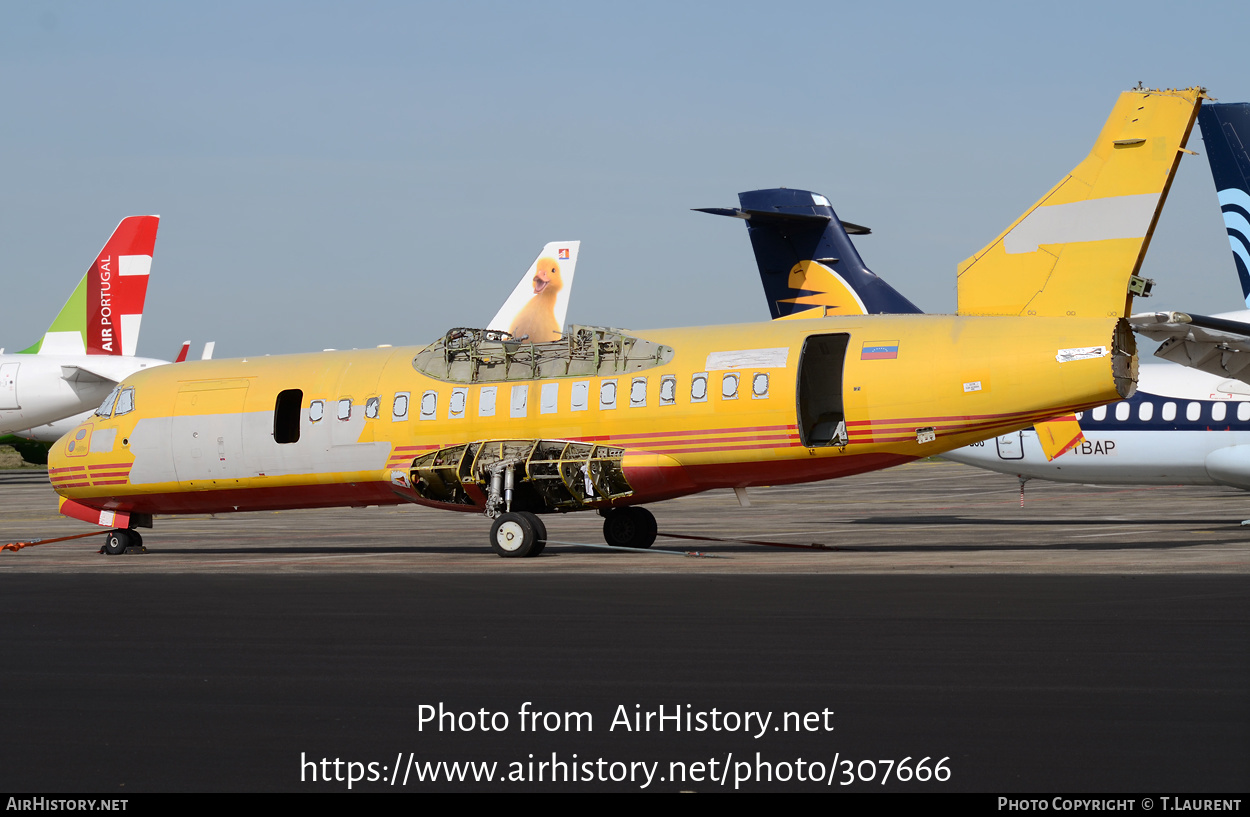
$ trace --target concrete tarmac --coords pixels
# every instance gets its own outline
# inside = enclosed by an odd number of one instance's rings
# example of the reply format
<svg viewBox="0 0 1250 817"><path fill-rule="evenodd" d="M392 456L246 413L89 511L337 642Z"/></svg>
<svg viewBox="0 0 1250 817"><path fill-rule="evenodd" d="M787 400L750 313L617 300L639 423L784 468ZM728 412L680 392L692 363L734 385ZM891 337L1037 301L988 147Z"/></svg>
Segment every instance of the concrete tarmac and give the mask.
<svg viewBox="0 0 1250 817"><path fill-rule="evenodd" d="M1016 479L939 460L824 483L751 489L748 508L740 507L731 491L718 491L651 505L662 533L651 552L622 552L555 543L534 559L500 559L488 547L489 522L480 515L452 513L412 505L157 518L154 529L142 531L149 553L123 557L97 556L100 539L91 538L0 553L0 571L145 573L150 572L327 572L620 573L993 573L1104 574L1250 573L1250 529L1239 526L1250 514L1250 494L1223 487L1103 487L1029 482L1022 508ZM38 472L13 472L0 480L0 542L65 536L92 530L88 524L58 516L55 494ZM601 519L592 513L544 516L552 541L602 546ZM682 557L693 550L716 558Z"/></svg>
<svg viewBox="0 0 1250 817"><path fill-rule="evenodd" d="M1215 488L1100 488L1030 483L1022 510L1015 480L951 464L922 464L818 485L753 490L749 509L724 492L655 505L662 532L735 541L659 540L656 548L700 549L721 558L612 552L554 544L538 559L499 559L485 546L485 520L411 507L158 519L142 555L103 557L94 538L0 553L0 747L0 791L128 796L151 791L336 791L357 791L908 791L1238 793L1250 788L1250 594L1245 493ZM86 526L56 517L53 493L36 475L0 475L0 540L73 534ZM600 543L596 517L576 515L547 521L552 539ZM645 715L700 714L709 728L686 730ZM439 762L485 762L451 783ZM951 771L948 780L914 780L921 761ZM741 540L836 547L825 552L745 544ZM551 712L526 727L522 711ZM483 710L497 730L478 727Z"/></svg>

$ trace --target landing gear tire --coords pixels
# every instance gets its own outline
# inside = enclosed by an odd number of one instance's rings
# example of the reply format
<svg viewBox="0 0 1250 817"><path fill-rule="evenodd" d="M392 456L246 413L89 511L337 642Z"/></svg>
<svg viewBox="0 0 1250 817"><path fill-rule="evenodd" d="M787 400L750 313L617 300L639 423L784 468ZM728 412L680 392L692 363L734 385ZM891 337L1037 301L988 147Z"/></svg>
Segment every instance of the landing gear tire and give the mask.
<svg viewBox="0 0 1250 817"><path fill-rule="evenodd" d="M518 558L536 555L538 548L538 533L531 513L509 512L499 516L492 525L490 536L491 547L499 556L507 558Z"/></svg>
<svg viewBox="0 0 1250 817"><path fill-rule="evenodd" d="M137 534L129 530L118 529L110 531L106 534L103 552L109 555L120 555L125 554L127 547L141 545L141 540Z"/></svg>
<svg viewBox="0 0 1250 817"><path fill-rule="evenodd" d="M649 548L655 541L658 530L657 522L651 512L641 507L623 507L612 509L605 514L603 528L604 539L609 545L639 549Z"/></svg>
<svg viewBox="0 0 1250 817"><path fill-rule="evenodd" d="M534 548L529 555L531 557L539 555L545 548L548 534L544 523L540 516L536 514L528 512L517 512L520 514L528 517L535 529L536 537L536 542Z"/></svg>

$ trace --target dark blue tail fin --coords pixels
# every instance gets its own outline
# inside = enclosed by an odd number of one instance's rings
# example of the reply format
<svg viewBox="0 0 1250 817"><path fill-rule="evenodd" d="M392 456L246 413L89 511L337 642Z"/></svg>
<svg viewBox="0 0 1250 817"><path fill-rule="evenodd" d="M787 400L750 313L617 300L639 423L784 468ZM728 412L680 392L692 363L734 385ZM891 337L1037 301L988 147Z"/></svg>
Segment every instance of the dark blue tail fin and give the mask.
<svg viewBox="0 0 1250 817"><path fill-rule="evenodd" d="M1241 287L1248 307L1250 307L1250 158L1246 143L1250 141L1250 103L1206 104L1201 105L1198 117Z"/></svg>
<svg viewBox="0 0 1250 817"><path fill-rule="evenodd" d="M867 268L847 234L869 234L869 229L839 220L825 196L808 191L782 188L739 193L740 209L702 208L698 211L745 219L772 318L881 313L914 314L922 311Z"/></svg>

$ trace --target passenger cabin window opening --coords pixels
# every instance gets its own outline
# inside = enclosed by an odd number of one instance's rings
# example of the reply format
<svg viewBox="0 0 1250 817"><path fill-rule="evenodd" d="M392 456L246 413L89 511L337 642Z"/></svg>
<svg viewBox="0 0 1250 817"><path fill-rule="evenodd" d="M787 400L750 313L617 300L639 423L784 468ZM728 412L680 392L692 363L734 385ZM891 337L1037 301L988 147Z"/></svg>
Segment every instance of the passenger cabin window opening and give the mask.
<svg viewBox="0 0 1250 817"><path fill-rule="evenodd" d="M463 387L453 388L448 407L448 419L463 419L465 415L468 389Z"/></svg>
<svg viewBox="0 0 1250 817"><path fill-rule="evenodd" d="M1212 403L1212 420L1216 422L1221 422L1225 420L1226 414L1226 405L1221 402Z"/></svg>
<svg viewBox="0 0 1250 817"><path fill-rule="evenodd" d="M602 410L610 410L616 408L617 390L617 382L615 379L603 380L600 389L600 403L599 408Z"/></svg>
<svg viewBox="0 0 1250 817"><path fill-rule="evenodd" d="M438 393L434 390L428 390L423 393L420 405L420 412L419 416L420 420L435 420L436 418L438 399Z"/></svg>
<svg viewBox="0 0 1250 817"><path fill-rule="evenodd" d="M392 422L406 421L408 414L410 392L400 392L395 394L392 411Z"/></svg>
<svg viewBox="0 0 1250 817"><path fill-rule="evenodd" d="M352 401L349 397L338 401L337 412L337 419L341 421L349 421L351 417Z"/></svg>
<svg viewBox="0 0 1250 817"><path fill-rule="evenodd" d="M849 438L846 430L842 391L845 354L849 339L849 334L810 335L804 343L799 362L797 398L797 416L801 441L805 447L832 446L847 445Z"/></svg>
<svg viewBox="0 0 1250 817"><path fill-rule="evenodd" d="M300 416L303 396L302 389L289 389L280 392L277 396L275 401L273 435L276 443L281 444L289 444L298 442L300 435Z"/></svg>
<svg viewBox="0 0 1250 817"><path fill-rule="evenodd" d="M1237 415L1237 420L1244 422L1250 419L1250 403L1242 402L1238 404Z"/></svg>
<svg viewBox="0 0 1250 817"><path fill-rule="evenodd" d="M128 413L134 410L135 406L134 397L134 388L125 388L120 393L117 400L115 416L120 416Z"/></svg>
<svg viewBox="0 0 1250 817"><path fill-rule="evenodd" d="M630 407L645 407L647 394L647 377L636 377L632 379L630 395Z"/></svg>
<svg viewBox="0 0 1250 817"><path fill-rule="evenodd" d="M1102 421L1106 419L1107 413L1107 406L1100 406L1094 409L1092 413L1092 419L1095 421Z"/></svg>
<svg viewBox="0 0 1250 817"><path fill-rule="evenodd" d="M1167 422L1171 422L1175 420L1177 412L1177 406L1175 402L1168 401L1164 404L1161 413L1162 419Z"/></svg>
<svg viewBox="0 0 1250 817"><path fill-rule="evenodd" d="M769 395L769 373L754 373L752 379L752 399L766 399Z"/></svg>
<svg viewBox="0 0 1250 817"><path fill-rule="evenodd" d="M1139 420L1146 422L1151 421L1153 414L1153 404L1149 402L1144 402L1139 405L1138 414Z"/></svg>
<svg viewBox="0 0 1250 817"><path fill-rule="evenodd" d="M1115 419L1122 422L1128 419L1131 411L1130 406L1127 402L1121 402L1116 404L1115 413Z"/></svg>
<svg viewBox="0 0 1250 817"><path fill-rule="evenodd" d="M557 413L558 409L559 393L559 383L546 383L541 386L540 395L540 414L547 414Z"/></svg>
<svg viewBox="0 0 1250 817"><path fill-rule="evenodd" d="M365 408L365 416L369 419L376 419L379 413L380 401L380 397L371 397L366 401Z"/></svg>
<svg viewBox="0 0 1250 817"><path fill-rule="evenodd" d="M310 403L308 415L311 423L316 423L323 419L324 415L324 401L320 400L315 400Z"/></svg>
<svg viewBox="0 0 1250 817"><path fill-rule="evenodd" d="M721 391L723 400L733 400L737 398L739 385L739 374L735 372L731 372L722 375Z"/></svg>
<svg viewBox="0 0 1250 817"><path fill-rule="evenodd" d="M663 375L660 382L659 397L659 403L661 406L674 405L676 393L676 377L673 375Z"/></svg>
<svg viewBox="0 0 1250 817"><path fill-rule="evenodd" d="M528 400L528 385L515 385L511 387L510 404L510 418L523 418L527 416Z"/></svg>
<svg viewBox="0 0 1250 817"><path fill-rule="evenodd" d="M579 381L571 384L570 397L570 407L571 411L588 411L589 381Z"/></svg>
<svg viewBox="0 0 1250 817"><path fill-rule="evenodd" d="M496 387L491 386L487 387L481 387L479 391L479 397L478 416L483 417L491 417L495 415L496 392Z"/></svg>
<svg viewBox="0 0 1250 817"><path fill-rule="evenodd" d="M707 398L708 382L708 376L707 372L699 372L692 375L691 388L691 403L697 403L706 402Z"/></svg>
<svg viewBox="0 0 1250 817"><path fill-rule="evenodd" d="M1186 408L1186 419L1191 422L1196 421L1200 418L1201 410L1201 405L1197 402L1190 402Z"/></svg>

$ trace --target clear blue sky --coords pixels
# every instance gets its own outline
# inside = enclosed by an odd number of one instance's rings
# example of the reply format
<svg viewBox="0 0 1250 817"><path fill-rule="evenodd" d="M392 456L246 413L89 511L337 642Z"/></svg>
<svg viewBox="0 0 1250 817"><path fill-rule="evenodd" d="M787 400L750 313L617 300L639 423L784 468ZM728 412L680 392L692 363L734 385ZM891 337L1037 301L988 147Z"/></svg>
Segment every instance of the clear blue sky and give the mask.
<svg viewBox="0 0 1250 817"><path fill-rule="evenodd" d="M1250 6L1243 4L1109 3L700 3L161 3L13 2L0 6L0 74L6 110L0 120L0 243L5 253L0 347L23 349L43 331L111 229L126 214L162 215L139 352L168 359L183 339L217 341L218 357L428 342L453 325L484 325L547 240L583 241L570 321L638 328L761 320L767 316L744 227L689 208L734 205L740 190L785 185L828 194L841 216L875 230L857 242L868 264L928 312L954 311L955 265L990 240L1085 155L1119 92L1141 81L1150 86L1204 85L1222 101L1250 101ZM1238 308L1240 299L1205 157L1185 158L1145 266L1158 294L1139 307L1213 312Z"/></svg>

